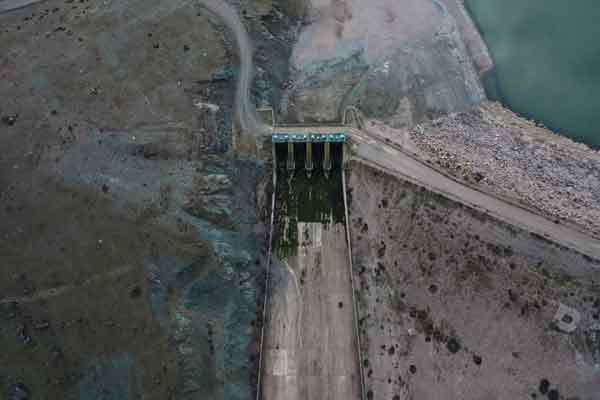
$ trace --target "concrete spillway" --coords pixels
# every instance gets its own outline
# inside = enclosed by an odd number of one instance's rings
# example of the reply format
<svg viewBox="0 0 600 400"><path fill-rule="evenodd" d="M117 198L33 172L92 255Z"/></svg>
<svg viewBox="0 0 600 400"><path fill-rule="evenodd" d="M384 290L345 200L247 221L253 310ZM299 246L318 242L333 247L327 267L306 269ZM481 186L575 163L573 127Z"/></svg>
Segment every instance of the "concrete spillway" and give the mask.
<svg viewBox="0 0 600 400"><path fill-rule="evenodd" d="M272 248L261 357L261 378L258 397L263 400L328 399L362 399L362 377L359 359L350 255L347 232L342 161L344 145L337 143L328 144L326 149L324 143L295 143L292 149L285 143L274 145L276 184L274 199ZM290 169L290 157L294 158L295 169Z"/></svg>

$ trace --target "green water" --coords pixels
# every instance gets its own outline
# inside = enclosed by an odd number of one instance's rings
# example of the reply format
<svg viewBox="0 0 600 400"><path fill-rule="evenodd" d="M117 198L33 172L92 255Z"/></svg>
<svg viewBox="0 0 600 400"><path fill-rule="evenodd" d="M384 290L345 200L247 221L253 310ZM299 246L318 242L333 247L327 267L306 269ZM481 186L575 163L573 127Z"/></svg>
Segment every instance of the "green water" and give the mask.
<svg viewBox="0 0 600 400"><path fill-rule="evenodd" d="M600 0L466 0L467 5L492 53L496 66L496 74L488 82L488 91L494 92L513 110L527 117L541 122L552 129L573 139L600 148Z"/></svg>

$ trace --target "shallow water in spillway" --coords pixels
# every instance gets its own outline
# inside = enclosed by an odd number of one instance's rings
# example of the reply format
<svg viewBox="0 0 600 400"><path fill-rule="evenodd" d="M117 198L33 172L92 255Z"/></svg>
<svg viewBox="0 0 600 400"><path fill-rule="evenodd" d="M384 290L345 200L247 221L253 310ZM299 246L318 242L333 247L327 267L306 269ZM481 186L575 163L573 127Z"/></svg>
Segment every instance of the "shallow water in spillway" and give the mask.
<svg viewBox="0 0 600 400"><path fill-rule="evenodd" d="M344 209L342 192L341 169L334 170L327 176L320 170L315 171L309 176L302 167L294 171L279 170L278 175L276 232L275 248L278 257L283 258L294 255L302 239L298 237L298 225L304 223L320 223L326 226L344 222Z"/></svg>

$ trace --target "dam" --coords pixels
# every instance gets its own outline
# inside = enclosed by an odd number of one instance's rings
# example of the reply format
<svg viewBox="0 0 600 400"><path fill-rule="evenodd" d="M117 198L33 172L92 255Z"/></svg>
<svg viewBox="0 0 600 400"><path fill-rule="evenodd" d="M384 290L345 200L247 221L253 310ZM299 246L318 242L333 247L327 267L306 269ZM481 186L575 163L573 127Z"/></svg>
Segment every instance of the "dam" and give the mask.
<svg viewBox="0 0 600 400"><path fill-rule="evenodd" d="M359 343L353 286L345 191L344 158L346 135L342 131L320 134L305 132L276 132L272 135L273 173L274 186L270 257L262 343L260 375L256 399L362 399L363 386L359 355Z"/></svg>
<svg viewBox="0 0 600 400"><path fill-rule="evenodd" d="M440 282L451 285L445 278L470 265L463 242L453 257L460 264L454 267L438 255L455 248L457 232L469 232L475 228L489 258L518 257L522 265L540 265L549 257L585 274L598 252L598 243L568 227L452 180L411 155L394 142L350 125L311 127L274 127L269 138L272 162L271 230L258 371L257 400L286 399L385 399L410 398L410 389L420 393L422 398L443 398L443 394L463 391L449 382L433 382L431 376L417 377L418 371L431 371L450 362L457 349L450 337L458 332L482 351L501 354L500 344L481 345L462 328L463 308L473 300L439 291ZM430 324L424 329L418 325L427 319L427 311L419 311L421 301L434 310L441 330L447 317L455 322L445 335L429 337ZM408 294L406 287L431 278L425 264L437 263L439 258L440 268L450 268L429 285L430 300L421 289ZM417 208L428 214L439 209L440 215L428 225L432 232L415 234L415 226L425 226L422 221L404 222L418 217ZM527 331L543 337L545 323L528 326ZM466 373L449 367L444 373L462 380ZM551 320L557 301L548 297L548 316ZM484 312L467 313L467 321L474 324ZM427 236L446 228L451 231L432 240ZM531 258L530 248L539 248L540 257ZM503 271L495 271L498 275L490 284L507 276ZM509 325L498 325L495 329L513 329ZM437 305L436 300L442 293L445 301ZM463 219L473 219L460 229ZM463 362L460 368L468 369L471 364ZM390 185L401 185L390 193ZM473 360L480 360L480 354L473 354ZM380 215L379 219L370 219L369 215ZM420 256L413 255L423 245ZM414 274L424 273L414 282ZM381 183L374 190L372 181Z"/></svg>

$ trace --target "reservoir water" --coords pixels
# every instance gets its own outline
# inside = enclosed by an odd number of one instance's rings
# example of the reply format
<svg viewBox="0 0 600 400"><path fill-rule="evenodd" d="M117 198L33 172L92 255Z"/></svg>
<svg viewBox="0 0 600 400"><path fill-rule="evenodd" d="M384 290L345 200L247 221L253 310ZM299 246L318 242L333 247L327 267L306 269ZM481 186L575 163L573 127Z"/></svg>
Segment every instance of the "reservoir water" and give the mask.
<svg viewBox="0 0 600 400"><path fill-rule="evenodd" d="M557 132L573 139L600 148L600 0L501 0L466 0L466 4L484 37L496 64L496 73L485 82L489 92L496 95L515 112L540 122Z"/></svg>

